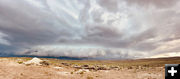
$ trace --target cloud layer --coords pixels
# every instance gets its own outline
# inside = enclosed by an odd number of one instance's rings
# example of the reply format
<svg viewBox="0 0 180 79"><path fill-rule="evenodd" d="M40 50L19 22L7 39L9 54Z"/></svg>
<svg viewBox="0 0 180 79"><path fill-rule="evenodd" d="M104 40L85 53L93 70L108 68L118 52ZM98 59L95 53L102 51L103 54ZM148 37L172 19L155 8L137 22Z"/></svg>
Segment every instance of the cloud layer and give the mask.
<svg viewBox="0 0 180 79"><path fill-rule="evenodd" d="M180 30L180 22L179 24L180 16L180 11L178 10L180 7L180 1L176 0L165 0L161 1L153 0L85 0L52 0L20 0L16 1L12 0L0 0L0 53L2 53L28 55L53 56L61 56L82 57L105 58L109 59L114 58L120 59L129 58L140 58L147 57L162 53L180 52Z"/></svg>

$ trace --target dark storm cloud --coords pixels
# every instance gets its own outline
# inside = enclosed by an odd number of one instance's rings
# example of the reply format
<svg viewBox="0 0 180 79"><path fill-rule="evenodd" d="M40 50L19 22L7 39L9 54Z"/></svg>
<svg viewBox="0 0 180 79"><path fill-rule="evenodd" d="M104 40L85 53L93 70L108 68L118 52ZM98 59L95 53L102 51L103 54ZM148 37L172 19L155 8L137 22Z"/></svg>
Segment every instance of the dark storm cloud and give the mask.
<svg viewBox="0 0 180 79"><path fill-rule="evenodd" d="M52 12L46 12L46 10L40 9L29 4L25 1L16 1L16 2L8 0L10 1L2 1L1 4L2 4L0 10L1 8L1 13L0 11L1 17L1 23L0 28L1 32L5 33L6 34L10 37L11 37L8 41L13 44L23 45L24 44L31 45L38 44L42 44L53 43L58 37L59 36L66 36L71 37L74 29L67 25L70 25L65 23L67 22L62 22L63 23L62 25L58 24L56 24L56 21L59 21L60 24L61 22L61 19L56 18ZM4 4L11 4L11 6L7 5ZM57 27L59 26L60 28ZM73 29L72 31L70 30ZM55 39L52 39L53 38Z"/></svg>
<svg viewBox="0 0 180 79"><path fill-rule="evenodd" d="M68 0L22 0L15 1L11 0L0 0L0 45L2 52L12 52L16 54L36 55L51 56L61 56L84 57L90 57L109 58L110 54L112 57L110 58L138 58L145 57L156 54L166 52L172 52L174 51L179 52L178 48L180 43L179 39L180 29L179 19L180 15L180 11L178 11L180 2L177 0L166 0L162 1L158 0L112 0L86 0L88 1L80 0L76 0L72 1Z"/></svg>

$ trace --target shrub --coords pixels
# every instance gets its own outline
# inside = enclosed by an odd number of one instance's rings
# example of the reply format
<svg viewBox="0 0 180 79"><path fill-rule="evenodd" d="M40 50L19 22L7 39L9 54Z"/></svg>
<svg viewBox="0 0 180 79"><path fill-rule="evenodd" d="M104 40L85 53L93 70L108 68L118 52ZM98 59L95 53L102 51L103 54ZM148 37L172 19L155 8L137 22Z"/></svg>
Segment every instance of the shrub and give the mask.
<svg viewBox="0 0 180 79"><path fill-rule="evenodd" d="M93 77L88 76L87 79L93 79Z"/></svg>
<svg viewBox="0 0 180 79"><path fill-rule="evenodd" d="M84 74L83 70L81 73L80 71L80 74Z"/></svg>
<svg viewBox="0 0 180 79"><path fill-rule="evenodd" d="M45 66L48 66L50 64L46 61L43 61L39 63L43 65Z"/></svg>
<svg viewBox="0 0 180 79"><path fill-rule="evenodd" d="M22 61L18 61L19 64L22 64L24 62Z"/></svg>

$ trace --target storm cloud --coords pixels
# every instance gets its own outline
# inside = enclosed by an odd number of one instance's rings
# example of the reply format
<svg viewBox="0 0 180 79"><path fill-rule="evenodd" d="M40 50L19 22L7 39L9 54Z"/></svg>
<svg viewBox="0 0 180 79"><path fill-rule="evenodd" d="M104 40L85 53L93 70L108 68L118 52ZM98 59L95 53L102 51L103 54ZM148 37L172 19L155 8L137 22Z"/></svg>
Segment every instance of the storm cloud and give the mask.
<svg viewBox="0 0 180 79"><path fill-rule="evenodd" d="M180 1L178 0L124 0L58 0L20 0L16 1L12 0L0 0L0 53L5 54L29 55L48 56L61 56L80 57L84 57L103 58L112 59L143 58L152 56L158 54L176 52L180 52L180 9Z"/></svg>

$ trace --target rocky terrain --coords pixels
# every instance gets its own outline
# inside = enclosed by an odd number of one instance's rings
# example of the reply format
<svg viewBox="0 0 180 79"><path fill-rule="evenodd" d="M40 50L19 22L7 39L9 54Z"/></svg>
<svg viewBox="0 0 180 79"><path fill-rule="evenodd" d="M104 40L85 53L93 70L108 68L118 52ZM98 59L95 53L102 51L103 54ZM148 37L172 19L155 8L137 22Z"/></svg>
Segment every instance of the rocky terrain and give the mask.
<svg viewBox="0 0 180 79"><path fill-rule="evenodd" d="M169 58L153 59L149 59L129 60L80 60L66 60L50 59L40 58L42 59L36 58L19 58L13 57L15 58L0 58L0 79L164 79L164 64L176 63L180 63L180 58Z"/></svg>

